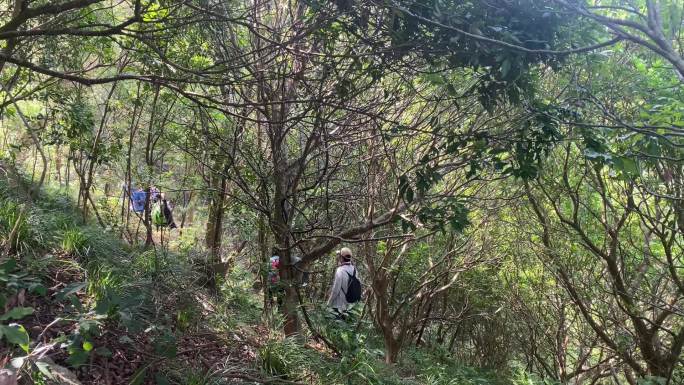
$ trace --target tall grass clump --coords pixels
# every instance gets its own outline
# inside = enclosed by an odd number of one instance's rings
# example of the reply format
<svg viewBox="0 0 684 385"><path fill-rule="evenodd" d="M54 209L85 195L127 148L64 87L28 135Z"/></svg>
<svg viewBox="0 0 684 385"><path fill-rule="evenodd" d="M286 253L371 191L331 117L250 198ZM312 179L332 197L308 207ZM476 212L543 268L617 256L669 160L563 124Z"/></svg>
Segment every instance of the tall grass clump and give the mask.
<svg viewBox="0 0 684 385"><path fill-rule="evenodd" d="M38 243L37 234L33 232L29 218L32 214L26 207L8 198L0 199L0 234L2 246L10 248L18 253L24 253L36 246Z"/></svg>
<svg viewBox="0 0 684 385"><path fill-rule="evenodd" d="M227 275L222 280L221 293L229 312L233 314L232 318L232 322L241 323L250 323L260 318L263 298L252 290L253 281L250 271L241 266L237 265L228 270Z"/></svg>
<svg viewBox="0 0 684 385"><path fill-rule="evenodd" d="M412 371L419 383L427 385L514 385L506 375L500 375L501 373L490 370L475 368L462 364L453 359L449 354L441 349L437 348L432 350L422 349L414 349L407 351L403 361L404 366ZM531 382L527 385L537 385L537 383Z"/></svg>
<svg viewBox="0 0 684 385"><path fill-rule="evenodd" d="M262 345L258 351L258 359L262 370L269 375L287 381L301 381L307 383L314 383L314 379L318 377L312 370L321 367L320 356L307 349L294 337L287 337L283 338L276 333L272 333L266 342Z"/></svg>
<svg viewBox="0 0 684 385"><path fill-rule="evenodd" d="M62 234L61 249L64 253L71 255L79 256L83 256L87 255L89 247L88 243L89 239L87 235L79 228L69 228L64 230Z"/></svg>

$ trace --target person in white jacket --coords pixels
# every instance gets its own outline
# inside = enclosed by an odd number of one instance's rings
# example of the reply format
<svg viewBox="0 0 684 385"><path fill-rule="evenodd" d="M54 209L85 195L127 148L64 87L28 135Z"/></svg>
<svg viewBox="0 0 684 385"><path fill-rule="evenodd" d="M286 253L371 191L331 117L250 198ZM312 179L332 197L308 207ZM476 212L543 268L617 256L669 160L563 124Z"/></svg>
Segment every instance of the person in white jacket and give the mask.
<svg viewBox="0 0 684 385"><path fill-rule="evenodd" d="M340 316L352 305L346 301L346 291L349 286L350 275L354 275L356 273L358 279L358 273L356 272L356 268L352 262L352 253L350 249L346 247L344 247L337 252L338 258L338 266L335 273L333 284L331 290L329 299L327 304L330 307Z"/></svg>

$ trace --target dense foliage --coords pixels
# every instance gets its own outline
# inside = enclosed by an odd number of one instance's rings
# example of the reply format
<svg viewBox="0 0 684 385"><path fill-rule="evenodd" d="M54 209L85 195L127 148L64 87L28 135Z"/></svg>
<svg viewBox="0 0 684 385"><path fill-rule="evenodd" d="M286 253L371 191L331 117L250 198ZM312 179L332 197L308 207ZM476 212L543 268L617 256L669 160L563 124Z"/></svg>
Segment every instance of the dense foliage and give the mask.
<svg viewBox="0 0 684 385"><path fill-rule="evenodd" d="M0 384L90 383L95 384L343 383L350 384L676 384L684 381L684 145L684 5L681 1L451 0L185 0L0 0ZM350 246L364 286L363 300L342 320L333 318L325 304L336 264L335 249ZM272 254L281 257L276 272L269 262Z"/></svg>

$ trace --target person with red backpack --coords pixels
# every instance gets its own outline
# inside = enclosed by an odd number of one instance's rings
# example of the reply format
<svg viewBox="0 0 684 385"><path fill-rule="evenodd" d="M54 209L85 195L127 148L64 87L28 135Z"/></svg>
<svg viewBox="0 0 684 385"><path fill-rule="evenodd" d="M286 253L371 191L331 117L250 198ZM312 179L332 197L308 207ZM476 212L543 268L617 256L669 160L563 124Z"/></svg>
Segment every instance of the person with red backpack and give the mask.
<svg viewBox="0 0 684 385"><path fill-rule="evenodd" d="M337 251L338 259L338 266L336 270L333 283L328 302L328 306L332 308L338 318L345 318L345 314L352 304L360 301L362 292L361 283L358 276L356 268L352 262L352 252L349 248L345 247Z"/></svg>
<svg viewBox="0 0 684 385"><path fill-rule="evenodd" d="M272 255L269 260L267 270L267 279L268 301L269 306L273 307L274 301L279 307L282 306L284 291L281 285L279 272L280 266L280 258L277 254L277 250L273 248Z"/></svg>

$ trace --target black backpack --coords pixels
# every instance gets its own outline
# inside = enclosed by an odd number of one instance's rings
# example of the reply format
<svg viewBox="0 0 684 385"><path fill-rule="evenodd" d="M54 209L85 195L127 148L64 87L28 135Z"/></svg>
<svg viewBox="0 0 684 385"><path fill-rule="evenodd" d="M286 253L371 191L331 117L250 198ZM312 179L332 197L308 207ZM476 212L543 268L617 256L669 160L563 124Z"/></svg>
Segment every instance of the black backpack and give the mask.
<svg viewBox="0 0 684 385"><path fill-rule="evenodd" d="M356 276L356 269L354 269L353 275L348 273L346 274L349 276L349 280L347 289L345 293L345 298L348 303L355 303L361 301L362 291L361 284L359 280Z"/></svg>

